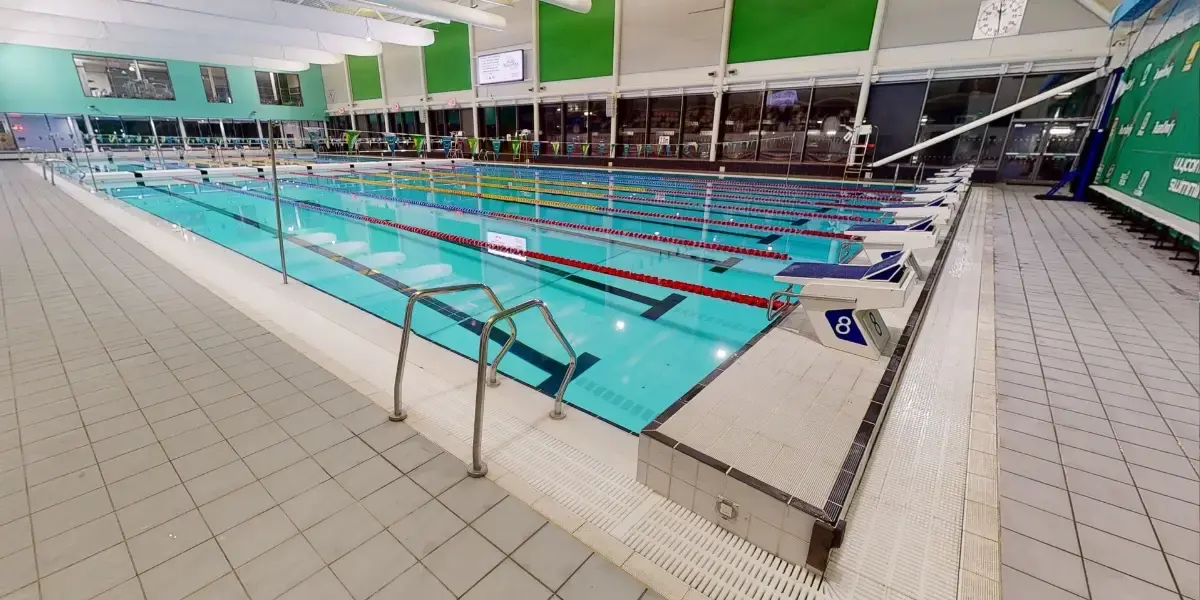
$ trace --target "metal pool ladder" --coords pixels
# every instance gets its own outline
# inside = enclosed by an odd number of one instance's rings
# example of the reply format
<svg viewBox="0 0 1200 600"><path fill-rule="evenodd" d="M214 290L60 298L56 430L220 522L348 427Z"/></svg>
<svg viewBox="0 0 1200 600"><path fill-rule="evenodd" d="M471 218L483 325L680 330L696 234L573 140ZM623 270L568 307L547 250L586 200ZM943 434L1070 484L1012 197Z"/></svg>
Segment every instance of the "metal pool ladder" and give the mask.
<svg viewBox="0 0 1200 600"><path fill-rule="evenodd" d="M482 429L486 387L497 387L500 382L497 374L498 366L516 340L517 332L513 316L535 307L540 311L547 325L563 347L569 358L563 379L555 396L553 407L549 415L553 420L560 420L566 417L563 407L563 396L575 370L577 362L577 355L557 324L545 303L538 299L531 299L507 309L503 306L489 286L479 283L444 286L418 291L410 296L406 307L404 325L398 357L394 387L394 411L388 418L392 421L404 421L408 414L403 408L401 392L404 369L410 339L413 312L417 302L426 297L482 289L497 310L484 324L480 333L472 448L472 461L467 473L472 477L483 477L487 472L487 466L482 459ZM499 320L507 321L512 331L489 368L487 353L491 331Z"/></svg>

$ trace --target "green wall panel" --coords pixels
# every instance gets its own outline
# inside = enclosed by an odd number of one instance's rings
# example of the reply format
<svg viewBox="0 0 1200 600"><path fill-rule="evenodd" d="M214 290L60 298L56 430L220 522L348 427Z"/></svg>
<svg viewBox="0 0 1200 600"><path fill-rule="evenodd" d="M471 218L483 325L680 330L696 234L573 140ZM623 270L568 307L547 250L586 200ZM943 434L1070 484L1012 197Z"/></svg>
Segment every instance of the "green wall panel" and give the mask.
<svg viewBox="0 0 1200 600"><path fill-rule="evenodd" d="M382 86L380 78L378 56L360 56L346 55L346 61L348 70L353 101L381 99L383 95Z"/></svg>
<svg viewBox="0 0 1200 600"><path fill-rule="evenodd" d="M594 0L590 13L582 14L544 3L539 4L539 72L541 82L568 80L612 75L614 26L615 18L615 0Z"/></svg>
<svg viewBox="0 0 1200 600"><path fill-rule="evenodd" d="M869 45L876 7L876 0L735 0L730 35L729 63L738 63L866 50Z"/></svg>
<svg viewBox="0 0 1200 600"><path fill-rule="evenodd" d="M253 69L226 66L233 103L208 103L200 76L199 63L166 60L176 98L174 101L101 98L88 97L84 93L73 62L73 51L0 43L0 101L0 112L64 114L68 115L79 114L163 117L206 118L248 118L251 112L257 112L255 119L321 120L325 118L326 101L320 67L314 66L300 75L304 107L291 107L260 104ZM150 59L154 57L131 57Z"/></svg>
<svg viewBox="0 0 1200 600"><path fill-rule="evenodd" d="M471 65L467 24L455 23L436 25L435 43L424 47L424 66L428 93L434 93L467 90L471 89Z"/></svg>
<svg viewBox="0 0 1200 600"><path fill-rule="evenodd" d="M1200 24L1140 56L1132 62L1123 77L1124 92L1113 112L1108 145L1097 172L1097 183L1111 187L1194 222L1200 222L1200 109Z"/></svg>

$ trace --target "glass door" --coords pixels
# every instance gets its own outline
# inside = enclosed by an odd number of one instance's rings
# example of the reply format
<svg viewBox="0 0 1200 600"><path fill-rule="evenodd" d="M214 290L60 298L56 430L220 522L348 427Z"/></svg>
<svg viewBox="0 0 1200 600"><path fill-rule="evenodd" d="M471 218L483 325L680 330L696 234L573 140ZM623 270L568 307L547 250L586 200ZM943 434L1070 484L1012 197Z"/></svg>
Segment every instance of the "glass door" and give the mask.
<svg viewBox="0 0 1200 600"><path fill-rule="evenodd" d="M1028 122L1015 120L1010 126L1008 141L1001 162L999 173L999 180L1010 182L1031 182L1037 171L1038 162L1041 156L1046 139L1047 122Z"/></svg>
<svg viewBox="0 0 1200 600"><path fill-rule="evenodd" d="M1055 121L1048 124L1045 146L1036 171L1035 180L1049 182L1057 182L1073 168L1077 161L1082 147L1089 132L1090 120L1076 120L1074 121Z"/></svg>

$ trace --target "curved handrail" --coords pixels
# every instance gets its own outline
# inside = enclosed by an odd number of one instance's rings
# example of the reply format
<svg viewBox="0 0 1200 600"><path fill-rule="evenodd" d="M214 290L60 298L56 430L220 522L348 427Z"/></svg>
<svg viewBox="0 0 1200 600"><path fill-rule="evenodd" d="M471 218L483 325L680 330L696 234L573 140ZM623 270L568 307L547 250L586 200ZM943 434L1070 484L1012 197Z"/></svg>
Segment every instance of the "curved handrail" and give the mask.
<svg viewBox="0 0 1200 600"><path fill-rule="evenodd" d="M484 385L487 368L487 354L490 332L497 322L503 318L511 321L511 317L534 307L538 308L547 324L566 351L569 357L569 361L555 399L554 407L548 416L557 421L566 417L562 407L563 396L575 370L577 362L576 354L564 335L544 302L537 299L532 299L494 314L486 321L480 334L479 357L477 369L476 400L473 431L472 462L468 469L468 475L472 477L483 477L487 472L487 468L482 459L483 412L486 391ZM495 372L508 347L515 338L515 332L490 367L490 377L495 377Z"/></svg>
<svg viewBox="0 0 1200 600"><path fill-rule="evenodd" d="M406 307L403 332L398 356L394 387L394 410L389 419L395 422L407 419L407 412L403 409L401 393L404 366L408 349L414 307L419 300L426 297L479 289L484 291L498 312L503 312L505 309L489 286L481 283L472 283L444 286L418 291L410 296ZM508 321L512 332L496 358L497 365L516 340L517 330L514 322L509 317ZM487 385L494 387L499 384L494 367ZM490 329L484 335L490 334Z"/></svg>

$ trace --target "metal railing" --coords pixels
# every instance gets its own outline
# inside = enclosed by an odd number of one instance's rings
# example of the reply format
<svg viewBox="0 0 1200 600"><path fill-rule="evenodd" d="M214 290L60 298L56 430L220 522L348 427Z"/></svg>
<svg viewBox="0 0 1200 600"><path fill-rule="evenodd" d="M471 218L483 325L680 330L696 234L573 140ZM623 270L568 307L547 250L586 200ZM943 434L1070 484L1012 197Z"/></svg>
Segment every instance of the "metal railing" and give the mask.
<svg viewBox="0 0 1200 600"><path fill-rule="evenodd" d="M562 345L569 358L562 382L556 394L553 407L549 415L553 420L560 420L566 417L563 407L563 396L576 368L577 356L543 301L534 299L506 309L487 285L480 283L473 283L438 287L419 291L410 296L407 304L394 384L394 407L389 419L395 423L407 419L402 400L402 383L411 334L413 312L418 302L424 298L438 295L475 290L482 290L497 310L484 324L481 330L477 374L472 459L468 474L473 477L481 477L486 474L487 468L482 459L482 429L486 388L499 386L498 369L501 362L517 339L517 329L512 317L531 308L538 308L551 331ZM511 332L496 357L489 366L487 355L491 331L500 320L508 321Z"/></svg>

